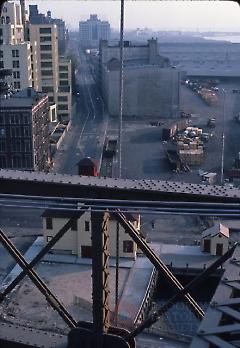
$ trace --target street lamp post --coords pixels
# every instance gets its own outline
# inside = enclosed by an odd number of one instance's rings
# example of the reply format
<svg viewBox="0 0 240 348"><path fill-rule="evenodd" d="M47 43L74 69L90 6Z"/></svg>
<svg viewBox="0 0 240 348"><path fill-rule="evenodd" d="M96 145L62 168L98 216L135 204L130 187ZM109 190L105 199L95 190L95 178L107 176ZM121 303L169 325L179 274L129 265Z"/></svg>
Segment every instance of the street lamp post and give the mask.
<svg viewBox="0 0 240 348"><path fill-rule="evenodd" d="M224 89L222 89L223 95L223 119L222 136L222 145L221 162L221 175L220 182L223 187L224 185L224 160L225 142L225 108L226 94L226 90Z"/></svg>

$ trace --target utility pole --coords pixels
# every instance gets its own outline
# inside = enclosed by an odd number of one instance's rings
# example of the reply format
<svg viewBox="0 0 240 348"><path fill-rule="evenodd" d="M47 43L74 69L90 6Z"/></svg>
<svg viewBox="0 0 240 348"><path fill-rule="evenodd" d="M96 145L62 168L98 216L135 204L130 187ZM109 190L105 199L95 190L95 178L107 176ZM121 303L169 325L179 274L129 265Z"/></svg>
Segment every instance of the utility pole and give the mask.
<svg viewBox="0 0 240 348"><path fill-rule="evenodd" d="M122 175L122 126L123 106L123 56L123 51L124 43L123 39L124 31L124 0L121 0L121 9L120 30L120 44L119 42L120 50L120 63L119 90L119 119L118 140L118 152L119 170L118 175L120 179Z"/></svg>
<svg viewBox="0 0 240 348"><path fill-rule="evenodd" d="M225 108L226 94L226 90L224 89L222 89L223 95L223 120L222 137L222 146L221 163L221 176L220 181L222 186L224 186L224 160L225 142Z"/></svg>

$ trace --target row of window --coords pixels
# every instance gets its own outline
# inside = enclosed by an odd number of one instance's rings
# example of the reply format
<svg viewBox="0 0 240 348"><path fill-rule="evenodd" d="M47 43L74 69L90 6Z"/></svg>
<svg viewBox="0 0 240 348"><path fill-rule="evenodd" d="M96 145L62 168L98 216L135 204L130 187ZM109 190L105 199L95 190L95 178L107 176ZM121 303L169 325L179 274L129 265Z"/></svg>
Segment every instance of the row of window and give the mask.
<svg viewBox="0 0 240 348"><path fill-rule="evenodd" d="M30 114L26 113L17 113L15 114L9 113L5 115L1 114L0 115L0 124L29 124L30 122Z"/></svg>
<svg viewBox="0 0 240 348"><path fill-rule="evenodd" d="M1 155L0 153L0 168L20 169L32 169L32 155L28 154L18 155L14 155L10 157L12 158L7 158L7 156L5 155Z"/></svg>
<svg viewBox="0 0 240 348"><path fill-rule="evenodd" d="M26 153L27 152L31 152L32 150L30 138L28 141L28 139L23 141L17 140L16 139L13 141L11 141L11 152L22 152ZM7 145L5 140L0 139L0 152L6 152L7 150Z"/></svg>
<svg viewBox="0 0 240 348"><path fill-rule="evenodd" d="M21 137L30 137L31 135L31 128L28 126L11 126L10 129L10 135L12 138ZM3 127L1 127L0 130L0 137L6 137L6 129Z"/></svg>

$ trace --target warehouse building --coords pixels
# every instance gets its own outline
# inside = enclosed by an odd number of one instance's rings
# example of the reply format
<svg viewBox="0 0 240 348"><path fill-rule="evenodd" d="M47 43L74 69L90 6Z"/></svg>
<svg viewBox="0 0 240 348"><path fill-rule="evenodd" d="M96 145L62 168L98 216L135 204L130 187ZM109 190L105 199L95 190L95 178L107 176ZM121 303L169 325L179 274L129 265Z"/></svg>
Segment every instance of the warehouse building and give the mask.
<svg viewBox="0 0 240 348"><path fill-rule="evenodd" d="M174 118L179 116L179 99L180 71L171 65L168 58L159 55L157 39L150 39L147 45L136 46L132 45L128 42L124 42L124 71L123 84L124 88L123 103L123 116L129 116L163 118ZM102 93L110 115L115 116L119 115L119 100L120 54L119 46L109 46L107 41L101 41L99 55L99 76Z"/></svg>

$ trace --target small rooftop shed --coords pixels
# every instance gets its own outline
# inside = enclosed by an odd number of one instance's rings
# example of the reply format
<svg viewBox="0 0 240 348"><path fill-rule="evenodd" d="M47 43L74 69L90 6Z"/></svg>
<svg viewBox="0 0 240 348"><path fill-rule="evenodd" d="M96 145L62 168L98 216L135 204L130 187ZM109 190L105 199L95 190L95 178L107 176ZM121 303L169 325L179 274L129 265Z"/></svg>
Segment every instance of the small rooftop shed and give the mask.
<svg viewBox="0 0 240 348"><path fill-rule="evenodd" d="M229 246L229 228L224 225L220 223L219 223L217 224L216 224L212 227L206 230L202 233L201 243L201 247L202 251L207 252L208 252L212 255L222 255L228 250Z"/></svg>

